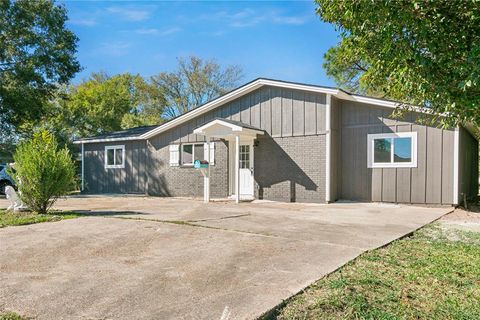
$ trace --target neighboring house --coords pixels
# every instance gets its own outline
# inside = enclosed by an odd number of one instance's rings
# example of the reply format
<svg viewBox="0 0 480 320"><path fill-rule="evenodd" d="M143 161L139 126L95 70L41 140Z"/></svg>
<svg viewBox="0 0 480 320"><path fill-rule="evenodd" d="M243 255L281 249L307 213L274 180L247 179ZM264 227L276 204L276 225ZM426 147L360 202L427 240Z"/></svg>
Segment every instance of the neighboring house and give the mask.
<svg viewBox="0 0 480 320"><path fill-rule="evenodd" d="M323 203L342 199L358 201L375 201L422 204L458 204L466 197L477 195L478 185L478 143L470 128L461 126L450 130L417 124L415 120L420 113L408 113L404 120L394 119L391 115L398 103L348 93L339 89L265 79L257 79L164 124L152 127L141 127L75 141L82 145L83 191L91 193L132 193L159 196L202 196L204 187L202 174L192 166L195 159L210 159L211 168L210 187L212 197L226 198L239 193L240 198Z"/></svg>

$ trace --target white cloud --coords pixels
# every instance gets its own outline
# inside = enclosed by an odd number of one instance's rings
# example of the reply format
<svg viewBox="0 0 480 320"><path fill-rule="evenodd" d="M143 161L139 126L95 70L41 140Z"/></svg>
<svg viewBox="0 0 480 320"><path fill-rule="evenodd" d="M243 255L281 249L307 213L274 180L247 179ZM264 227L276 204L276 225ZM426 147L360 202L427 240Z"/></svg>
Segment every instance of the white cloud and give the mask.
<svg viewBox="0 0 480 320"><path fill-rule="evenodd" d="M105 55L116 56L123 56L129 53L129 48L131 47L131 43L120 41L116 41L118 42L105 42L101 44L98 48L98 52Z"/></svg>
<svg viewBox="0 0 480 320"><path fill-rule="evenodd" d="M131 21L142 21L146 20L150 17L152 9L151 7L141 7L143 8L127 6L122 7L118 6L113 6L115 7L111 7L107 8L107 12L114 14L115 14L126 20Z"/></svg>
<svg viewBox="0 0 480 320"><path fill-rule="evenodd" d="M298 25L301 25L306 23L310 18L311 17L305 16L281 16L279 15L274 17L274 21L278 24Z"/></svg>
<svg viewBox="0 0 480 320"><path fill-rule="evenodd" d="M301 25L306 23L311 17L310 15L285 15L277 10L261 11L263 10L255 10L250 8L246 8L235 12L223 11L219 11L211 15L205 15L201 17L206 20L221 20L231 27L239 28L250 27L263 23L270 23L288 25Z"/></svg>
<svg viewBox="0 0 480 320"><path fill-rule="evenodd" d="M134 31L137 33L143 35L157 35L160 31L158 29L154 28L141 28L143 29L138 29Z"/></svg>
<svg viewBox="0 0 480 320"><path fill-rule="evenodd" d="M182 29L178 27L174 27L170 28L162 30L155 28L144 28L135 30L135 31L137 34L146 35L165 36L173 34L181 31Z"/></svg>
<svg viewBox="0 0 480 320"><path fill-rule="evenodd" d="M67 22L73 25L86 26L88 26L88 27L97 25L97 21L95 19L91 18L87 18L83 19L72 19Z"/></svg>

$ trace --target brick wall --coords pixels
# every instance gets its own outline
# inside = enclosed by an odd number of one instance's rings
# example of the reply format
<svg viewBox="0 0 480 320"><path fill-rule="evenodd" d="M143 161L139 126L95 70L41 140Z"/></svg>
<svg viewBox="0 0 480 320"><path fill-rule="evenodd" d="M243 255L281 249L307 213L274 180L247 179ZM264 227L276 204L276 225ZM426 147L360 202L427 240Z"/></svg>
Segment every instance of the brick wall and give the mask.
<svg viewBox="0 0 480 320"><path fill-rule="evenodd" d="M276 138L268 136L259 137L258 141L258 145L255 149L254 157L256 189L256 198L263 199L290 202L316 202L321 203L325 202L325 135Z"/></svg>
<svg viewBox="0 0 480 320"><path fill-rule="evenodd" d="M204 183L202 174L199 170L189 167L171 167L169 164L169 145L163 144L160 139L152 139L149 144L149 153L150 155L148 181L148 194L156 196L174 196L203 197L203 189ZM222 141L215 141L215 165L211 166L210 191L211 197L219 197L223 198L228 196L228 149L226 143Z"/></svg>

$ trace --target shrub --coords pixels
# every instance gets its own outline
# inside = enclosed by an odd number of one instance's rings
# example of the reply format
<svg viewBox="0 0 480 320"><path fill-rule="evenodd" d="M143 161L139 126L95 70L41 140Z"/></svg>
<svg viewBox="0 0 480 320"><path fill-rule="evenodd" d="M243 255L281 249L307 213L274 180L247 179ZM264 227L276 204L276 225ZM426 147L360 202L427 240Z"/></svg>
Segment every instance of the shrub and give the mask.
<svg viewBox="0 0 480 320"><path fill-rule="evenodd" d="M74 163L67 148L60 148L54 136L46 130L34 133L32 138L19 144L14 155L15 167L15 172L11 172L15 180L19 190L19 195L22 201L32 210L42 214L46 213L59 197L65 195L70 191L74 189L76 184Z"/></svg>

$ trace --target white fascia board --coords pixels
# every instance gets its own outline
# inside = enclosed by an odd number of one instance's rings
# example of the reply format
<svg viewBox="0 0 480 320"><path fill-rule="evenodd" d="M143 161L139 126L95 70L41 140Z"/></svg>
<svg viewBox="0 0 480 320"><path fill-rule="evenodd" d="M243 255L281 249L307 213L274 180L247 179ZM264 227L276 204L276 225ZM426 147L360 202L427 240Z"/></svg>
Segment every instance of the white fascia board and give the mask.
<svg viewBox="0 0 480 320"><path fill-rule="evenodd" d="M363 103L380 106L394 109L400 107L405 106L410 110L415 112L427 114L433 114L432 110L427 108L406 104L399 102L387 100L376 98L362 96L351 94L353 95L347 95L351 98L344 98L342 99ZM440 116L449 116L444 114L440 114Z"/></svg>
<svg viewBox="0 0 480 320"><path fill-rule="evenodd" d="M350 95L352 98L352 100L357 102L375 105L392 108L397 108L395 107L401 106L401 104L396 102L385 100L374 98L367 97L355 95Z"/></svg>
<svg viewBox="0 0 480 320"><path fill-rule="evenodd" d="M315 86L284 82L272 80L260 79L260 82L264 85L291 89L302 90L312 92L316 92L320 93L337 95L340 91L340 90L333 88L319 87Z"/></svg>
<svg viewBox="0 0 480 320"><path fill-rule="evenodd" d="M242 127L233 124L225 121L222 121L221 119L217 119L212 121L194 130L193 133L198 134L202 134L203 131L215 125L219 125L224 126L229 128L233 131L242 131Z"/></svg>
<svg viewBox="0 0 480 320"><path fill-rule="evenodd" d="M259 134L263 135L265 131L257 130L236 125L220 119L216 119L198 128L193 131L194 134L207 135L214 137L222 136L211 132L207 132L207 130L216 125L222 126L226 127L230 129L232 133L231 134L239 133L241 135L255 135Z"/></svg>
<svg viewBox="0 0 480 320"><path fill-rule="evenodd" d="M144 140L140 137L125 137L123 138L112 138L98 139L78 140L77 140L72 143L77 144L89 143L108 142L116 142L125 141Z"/></svg>

